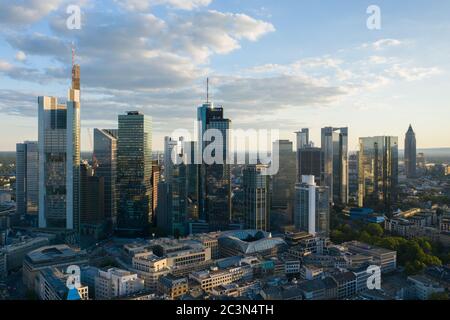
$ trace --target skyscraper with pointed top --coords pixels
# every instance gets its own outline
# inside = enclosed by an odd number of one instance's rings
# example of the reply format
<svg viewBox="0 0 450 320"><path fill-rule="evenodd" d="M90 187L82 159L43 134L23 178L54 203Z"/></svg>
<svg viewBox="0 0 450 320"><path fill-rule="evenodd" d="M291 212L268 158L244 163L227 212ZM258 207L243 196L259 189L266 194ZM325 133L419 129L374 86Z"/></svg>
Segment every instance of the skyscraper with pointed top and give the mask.
<svg viewBox="0 0 450 320"><path fill-rule="evenodd" d="M46 228L70 230L78 234L80 229L80 66L74 63L74 52L72 62L72 80L71 87L68 91L68 99L65 105L59 104L56 97L48 97L42 96L38 97L38 117L39 139L38 145L39 159L39 219L38 223L40 228Z"/></svg>
<svg viewBox="0 0 450 320"><path fill-rule="evenodd" d="M204 151L212 142L208 139L204 139L205 133L209 130L216 133L219 131L222 137L222 155L221 163L207 164L204 159L201 161L199 173L199 215L201 219L207 221L212 231L227 229L231 219L231 178L230 165L228 161L229 143L228 134L231 124L231 120L224 118L224 108L220 106L216 106L210 101L209 86L209 78L207 81L207 101L197 109L198 133L198 155L202 156Z"/></svg>
<svg viewBox="0 0 450 320"><path fill-rule="evenodd" d="M416 139L415 134L413 130L412 125L410 125L407 132L406 131L405 140L405 152L404 150L405 169L407 178L412 178L416 177L417 154L416 145Z"/></svg>

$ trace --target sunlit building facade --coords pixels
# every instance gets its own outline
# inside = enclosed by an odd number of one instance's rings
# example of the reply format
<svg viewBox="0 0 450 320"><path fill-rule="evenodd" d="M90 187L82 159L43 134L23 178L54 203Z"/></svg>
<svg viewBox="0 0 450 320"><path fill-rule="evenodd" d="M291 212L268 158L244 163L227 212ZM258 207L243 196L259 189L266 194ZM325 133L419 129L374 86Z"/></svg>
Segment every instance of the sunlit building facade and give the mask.
<svg viewBox="0 0 450 320"><path fill-rule="evenodd" d="M359 172L358 179L359 183L358 194L358 203L360 207L367 206L378 206L388 212L392 211L392 206L396 200L397 196L398 174L398 138L390 136L380 136L378 137L367 137L359 139L359 161L358 168Z"/></svg>
<svg viewBox="0 0 450 320"><path fill-rule="evenodd" d="M261 170L265 167L261 165L250 165L243 169L244 206L245 228L258 230L269 231L270 229L270 199L269 180L269 176L261 174Z"/></svg>

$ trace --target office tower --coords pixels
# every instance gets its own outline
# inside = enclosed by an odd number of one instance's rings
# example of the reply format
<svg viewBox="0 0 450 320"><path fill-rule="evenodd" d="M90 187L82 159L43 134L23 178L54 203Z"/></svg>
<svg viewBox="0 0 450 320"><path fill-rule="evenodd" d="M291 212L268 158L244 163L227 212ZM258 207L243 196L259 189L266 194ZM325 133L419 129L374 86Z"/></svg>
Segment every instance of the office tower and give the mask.
<svg viewBox="0 0 450 320"><path fill-rule="evenodd" d="M159 165L157 160L153 160L152 163L152 210L155 214L158 203L158 185L160 181L161 177L161 166Z"/></svg>
<svg viewBox="0 0 450 320"><path fill-rule="evenodd" d="M109 230L107 230L108 225L108 221L105 216L105 178L94 174L94 168L89 165L87 161L82 161L80 168L80 243L81 247L89 246L104 238Z"/></svg>
<svg viewBox="0 0 450 320"><path fill-rule="evenodd" d="M320 185L321 182L320 179L322 171L322 166L323 162L322 155L322 151L320 148L316 148L307 146L302 147L304 148L297 149L297 181L299 184L302 180L302 176L307 175L311 175L315 176L316 184Z"/></svg>
<svg viewBox="0 0 450 320"><path fill-rule="evenodd" d="M342 204L347 204L348 200L348 128L338 128L326 127L321 129L321 146L323 154L323 160L324 164L322 177L323 185L329 187L330 197L330 202Z"/></svg>
<svg viewBox="0 0 450 320"><path fill-rule="evenodd" d="M186 189L187 197L187 216L189 220L199 220L199 179L200 165L195 163L195 153L197 149L197 143L193 141L185 141L185 146L184 148L186 156L186 181L187 185ZM187 156L188 151L191 157Z"/></svg>
<svg viewBox="0 0 450 320"><path fill-rule="evenodd" d="M106 230L110 235L117 226L117 203L118 199L117 188L117 147L118 129L94 129L94 144L93 161L95 168L95 177L103 178L104 184L104 217L106 221Z"/></svg>
<svg viewBox="0 0 450 320"><path fill-rule="evenodd" d="M411 125L410 125L405 137L405 152L404 150L405 169L407 178L415 178L416 176L417 156L416 143L416 139L415 134Z"/></svg>
<svg viewBox="0 0 450 320"><path fill-rule="evenodd" d="M398 179L398 138L390 136L381 136L377 137L367 137L359 139L359 182L358 201L360 207L367 206L375 206L375 210L379 207L387 212L392 212L392 205L396 202Z"/></svg>
<svg viewBox="0 0 450 320"><path fill-rule="evenodd" d="M296 143L297 150L301 149L305 147L310 146L309 134L309 130L308 128L304 128L300 130L302 131L296 132L297 141L296 139Z"/></svg>
<svg viewBox="0 0 450 320"><path fill-rule="evenodd" d="M21 216L28 214L32 215L37 214L38 210L39 193L38 186L39 181L38 174L39 163L38 158L38 142L25 141L24 143L20 143L16 145L16 213Z"/></svg>
<svg viewBox="0 0 450 320"><path fill-rule="evenodd" d="M358 152L354 153L349 155L349 195L355 198L356 199L357 198L358 190Z"/></svg>
<svg viewBox="0 0 450 320"><path fill-rule="evenodd" d="M132 236L144 235L148 233L149 229L149 225L152 219L152 192L151 188L152 168L152 127L151 118L137 111L131 111L123 115L119 115L118 120L119 125L118 134L118 186L119 190L118 221L118 232L123 235Z"/></svg>
<svg viewBox="0 0 450 320"><path fill-rule="evenodd" d="M274 142L274 150L275 148L275 144L278 144L279 154L279 170L277 174L272 177L272 197L271 204L273 208L282 211L284 211L288 222L292 223L294 192L296 177L296 154L293 150L293 143L288 140L279 140Z"/></svg>
<svg viewBox="0 0 450 320"><path fill-rule="evenodd" d="M172 157L173 153L173 150L178 150L174 152L176 152L180 151L178 149L179 143L178 141L166 136L164 139L164 159L163 163L164 171L163 170L164 176L164 180L168 182L170 182L172 177L172 171L175 164L174 165Z"/></svg>
<svg viewBox="0 0 450 320"><path fill-rule="evenodd" d="M314 176L308 175L310 176L303 176L301 183L296 184L295 189L295 202L294 221L296 229L307 232L313 235L318 234L322 236L328 237L330 232L330 217L329 196L328 187L321 187L316 185Z"/></svg>
<svg viewBox="0 0 450 320"><path fill-rule="evenodd" d="M245 167L243 171L244 206L245 228L258 230L269 231L270 227L270 199L269 180L269 176L261 174L261 170L265 167L261 165L250 165Z"/></svg>
<svg viewBox="0 0 450 320"><path fill-rule="evenodd" d="M79 222L80 216L79 208L80 202L79 196L80 188L80 110L79 65L73 65L72 74L72 87L69 91L67 105L59 105L56 97L38 97L39 110L38 114L39 128L39 227L72 230L78 233L80 226Z"/></svg>
<svg viewBox="0 0 450 320"><path fill-rule="evenodd" d="M230 130L231 120L224 118L224 111L223 107L215 107L212 102L208 101L197 109L197 118L199 123L198 152L199 156L203 155L204 150L213 142L216 147L216 160L213 164L205 162L205 157L202 158L199 175L199 213L200 219L208 221L211 231L227 229L231 219L231 177L230 166L228 163L229 142L228 135L228 128ZM217 141L205 141L209 139L203 139L206 132L211 129L210 133L221 132L222 145L219 145ZM222 152L222 158L218 159L220 152Z"/></svg>

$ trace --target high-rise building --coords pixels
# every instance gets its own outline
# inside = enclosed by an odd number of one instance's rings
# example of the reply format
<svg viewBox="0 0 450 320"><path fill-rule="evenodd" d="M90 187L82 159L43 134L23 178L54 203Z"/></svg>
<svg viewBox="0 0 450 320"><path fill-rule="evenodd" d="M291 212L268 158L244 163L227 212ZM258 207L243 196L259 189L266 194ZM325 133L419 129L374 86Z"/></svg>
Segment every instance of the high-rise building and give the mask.
<svg viewBox="0 0 450 320"><path fill-rule="evenodd" d="M350 196L355 199L357 198L358 190L358 152L354 153L349 155L349 195Z"/></svg>
<svg viewBox="0 0 450 320"><path fill-rule="evenodd" d="M304 231L314 235L318 234L322 236L328 237L330 232L330 212L328 187L321 187L316 185L314 176L302 176L302 182L297 184L295 188L295 199L294 220L295 226L297 230Z"/></svg>
<svg viewBox="0 0 450 320"><path fill-rule="evenodd" d="M78 65L74 65L72 71L72 87L69 91L67 105L59 105L56 97L38 97L39 110L38 115L39 126L39 227L72 230L78 233L80 225L80 128L80 74Z"/></svg>
<svg viewBox="0 0 450 320"><path fill-rule="evenodd" d="M330 202L343 204L347 204L348 200L348 128L342 128L324 127L321 132L321 146L323 154L323 162L324 164L322 177L323 185L329 187L330 198L329 196Z"/></svg>
<svg viewBox="0 0 450 320"><path fill-rule="evenodd" d="M275 209L282 210L286 213L287 220L292 222L294 194L294 190L296 179L296 154L293 150L293 143L288 140L279 140L274 142L273 150L278 143L279 157L279 168L278 173L272 176L272 186L271 190L272 194L271 206Z"/></svg>
<svg viewBox="0 0 450 320"><path fill-rule="evenodd" d="M187 185L186 189L187 197L187 213L188 219L193 220L199 220L199 179L200 165L195 163L195 153L197 149L197 143L192 141L186 141L184 149L187 156L188 151L191 157L188 157L186 164L186 181Z"/></svg>
<svg viewBox="0 0 450 320"><path fill-rule="evenodd" d="M26 214L33 215L37 215L38 210L39 192L38 188L39 180L38 175L39 171L38 150L38 142L26 141L23 143L16 144L16 213L21 216Z"/></svg>
<svg viewBox="0 0 450 320"><path fill-rule="evenodd" d="M118 144L118 186L119 190L118 221L118 230L120 234L132 236L147 234L149 230L149 225L152 220L152 191L151 187L152 169L152 125L151 118L137 111L131 111L123 115L119 115Z"/></svg>
<svg viewBox="0 0 450 320"><path fill-rule="evenodd" d="M152 210L154 214L158 205L158 185L160 181L161 177L161 166L159 165L157 160L153 160L152 165Z"/></svg>
<svg viewBox="0 0 450 320"><path fill-rule="evenodd" d="M106 221L106 231L111 234L117 225L117 202L118 198L117 189L117 149L118 129L94 129L94 145L93 160L95 168L94 176L103 178L104 182L104 217Z"/></svg>
<svg viewBox="0 0 450 320"><path fill-rule="evenodd" d="M269 179L269 175L262 175L261 170L265 167L261 165L250 165L245 167L243 171L244 206L245 228L250 229L268 231L270 230L270 200Z"/></svg>
<svg viewBox="0 0 450 320"><path fill-rule="evenodd" d="M416 176L417 159L416 140L415 134L411 125L410 125L405 137L405 152L404 150L405 169L407 178L415 178Z"/></svg>
<svg viewBox="0 0 450 320"><path fill-rule="evenodd" d="M377 137L367 137L359 139L359 173L358 177L359 181L358 202L360 207L367 206L380 206L387 212L392 212L392 206L396 200L397 196L398 174L398 138L390 136L381 136Z"/></svg>
<svg viewBox="0 0 450 320"><path fill-rule="evenodd" d="M208 163L203 156L199 174L199 215L200 219L205 220L209 223L210 229L214 231L227 229L231 220L232 209L231 208L231 178L230 165L228 162L229 147L228 130L231 124L231 120L224 118L224 111L223 107L217 107L211 102L208 101L197 109L197 118L199 123L198 154L201 156L211 143L214 143L215 149L210 156L215 156L217 160L213 163ZM220 132L221 134L222 145L219 145L218 140L204 138L207 131L212 134ZM222 154L220 159L220 152Z"/></svg>
<svg viewBox="0 0 450 320"><path fill-rule="evenodd" d="M322 150L319 148L317 148L306 146L300 149L297 149L297 183L300 183L302 180L302 176L307 175L311 175L315 176L316 182L319 186L321 183L320 179L321 175L323 168L323 163Z"/></svg>
<svg viewBox="0 0 450 320"><path fill-rule="evenodd" d="M107 221L104 208L105 204L105 178L94 174L94 168L89 165L87 161L82 161L80 168L80 243L82 247L91 245L97 241L104 238L107 232Z"/></svg>
<svg viewBox="0 0 450 320"><path fill-rule="evenodd" d="M174 163L172 158L173 150L177 150L174 152L179 152L179 141L174 139L171 137L166 136L164 139L164 159L163 164L164 168L163 172L164 180L168 182L170 182L172 178L173 173L172 173L175 163Z"/></svg>
<svg viewBox="0 0 450 320"><path fill-rule="evenodd" d="M296 132L297 140L297 146L296 144L297 150L298 150L308 146L310 146L309 134L309 130L308 128L304 128L300 130L302 131Z"/></svg>

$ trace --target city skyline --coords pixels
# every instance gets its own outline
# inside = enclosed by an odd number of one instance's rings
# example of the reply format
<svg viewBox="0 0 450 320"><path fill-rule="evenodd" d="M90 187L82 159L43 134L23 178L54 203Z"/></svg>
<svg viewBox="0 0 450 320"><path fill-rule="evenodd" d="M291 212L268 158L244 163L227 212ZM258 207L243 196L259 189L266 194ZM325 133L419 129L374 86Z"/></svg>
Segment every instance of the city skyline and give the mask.
<svg viewBox="0 0 450 320"><path fill-rule="evenodd" d="M196 108L206 100L205 77L211 78L211 98L217 104L222 104L234 127L243 129L273 127L281 130L280 138L295 141L295 131L309 126L312 141L320 141L320 127L349 127L349 151L357 151L359 137L387 135L399 137L399 149L403 149L403 135L410 123L417 134L417 148L450 147L447 136L450 132L445 121L450 112L446 104L448 100L449 65L445 57L450 51L449 46L436 35L450 29L444 14L450 5L438 1L423 15L424 4L416 1L407 8L379 0L382 16L382 30L368 30L366 26L366 3L305 4L297 1L275 6L267 1L254 1L245 4L217 0L177 2L160 0L156 6L149 6L147 1L101 1L95 4L79 1L83 17L81 30L69 30L65 28L67 2L54 0L46 6L24 1L31 13L28 17L21 13L19 4L1 4L2 15L0 38L0 113L2 118L0 134L11 138L0 141L0 151L13 151L17 141L38 140L36 97L43 94L59 97L65 90L70 73L71 41L76 45L76 59L83 67L81 150L88 151L92 145L86 130L112 127L118 114L137 109L154 118L153 150L163 150L164 137L177 128L192 129ZM111 9L107 12L101 8L106 4ZM94 34L102 34L102 39L95 38ZM254 115L255 108L263 112ZM196 26L189 24L195 19Z"/></svg>

